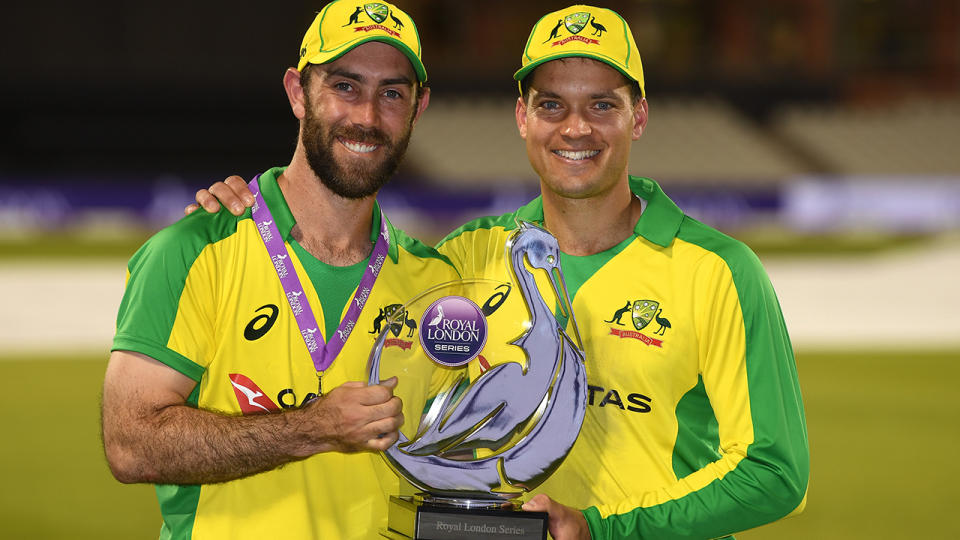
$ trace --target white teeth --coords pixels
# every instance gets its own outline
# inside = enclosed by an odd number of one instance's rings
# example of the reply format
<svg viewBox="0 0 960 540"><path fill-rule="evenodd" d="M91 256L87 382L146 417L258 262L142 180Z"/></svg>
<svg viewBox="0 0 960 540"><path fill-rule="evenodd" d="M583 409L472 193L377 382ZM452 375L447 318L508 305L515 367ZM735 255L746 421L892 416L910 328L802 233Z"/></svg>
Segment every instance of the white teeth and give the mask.
<svg viewBox="0 0 960 540"><path fill-rule="evenodd" d="M567 159L576 160L581 160L589 158L599 154L600 150L589 150L575 151L559 150L555 150L552 152L559 156Z"/></svg>
<svg viewBox="0 0 960 540"><path fill-rule="evenodd" d="M341 140L341 143L345 146L350 150L359 153L368 153L374 151L379 145L372 145L360 143L349 141Z"/></svg>

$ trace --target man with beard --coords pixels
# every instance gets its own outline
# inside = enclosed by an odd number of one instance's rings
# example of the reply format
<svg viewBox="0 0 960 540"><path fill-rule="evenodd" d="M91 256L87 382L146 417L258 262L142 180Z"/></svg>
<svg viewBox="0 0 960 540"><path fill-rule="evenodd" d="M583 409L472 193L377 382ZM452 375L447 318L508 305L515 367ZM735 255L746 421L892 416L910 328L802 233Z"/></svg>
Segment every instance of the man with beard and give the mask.
<svg viewBox="0 0 960 540"><path fill-rule="evenodd" d="M154 482L163 520L161 538L370 538L386 523L386 496L402 491L399 481L376 453L394 444L404 417L401 401L393 394L396 378L375 386L365 386L365 362L374 339L366 332L382 308L405 301L412 292L458 277L445 258L391 226L374 197L398 166L414 124L430 100L415 25L407 14L389 4L379 4L344 27L357 5L337 0L322 9L304 36L298 67L288 69L282 79L292 111L300 121L299 140L289 165L264 171L252 185L258 204L242 215L196 213L155 234L130 260L126 287L104 385L102 418L104 447L112 473L123 483ZM404 23L397 31L379 24L388 14Z"/></svg>
<svg viewBox="0 0 960 540"><path fill-rule="evenodd" d="M502 246L520 219L544 224L558 239L564 276L585 348L589 401L580 436L564 462L523 508L549 512L553 538L716 538L766 523L803 510L809 473L809 452L802 400L791 345L773 288L757 257L743 244L683 214L652 179L628 175L630 145L644 133L649 114L639 53L626 21L609 9L577 5L545 15L533 28L516 75L521 91L514 114L532 166L539 176L542 196L512 213L472 221L447 236L437 248L453 262L464 278L508 279ZM242 180L235 177L210 189L227 204L238 204L245 195ZM500 308L522 314L523 307L513 297ZM578 33L588 25L610 30L588 37ZM631 307L626 322L616 318L627 302ZM200 192L197 200L216 207L208 193Z"/></svg>

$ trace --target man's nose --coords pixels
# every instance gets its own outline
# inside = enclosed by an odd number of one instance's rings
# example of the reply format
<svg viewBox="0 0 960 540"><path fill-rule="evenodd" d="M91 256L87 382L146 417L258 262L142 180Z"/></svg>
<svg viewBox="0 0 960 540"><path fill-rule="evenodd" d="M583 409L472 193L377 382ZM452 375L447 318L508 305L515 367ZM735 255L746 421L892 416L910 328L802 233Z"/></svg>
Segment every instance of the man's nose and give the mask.
<svg viewBox="0 0 960 540"><path fill-rule="evenodd" d="M377 106L376 100L372 98L364 98L354 103L351 109L349 117L352 124L358 126L368 128L377 126L379 114Z"/></svg>
<svg viewBox="0 0 960 540"><path fill-rule="evenodd" d="M582 113L575 111L571 111L564 120L562 125L561 134L566 137L577 138L587 136L592 133L592 126Z"/></svg>

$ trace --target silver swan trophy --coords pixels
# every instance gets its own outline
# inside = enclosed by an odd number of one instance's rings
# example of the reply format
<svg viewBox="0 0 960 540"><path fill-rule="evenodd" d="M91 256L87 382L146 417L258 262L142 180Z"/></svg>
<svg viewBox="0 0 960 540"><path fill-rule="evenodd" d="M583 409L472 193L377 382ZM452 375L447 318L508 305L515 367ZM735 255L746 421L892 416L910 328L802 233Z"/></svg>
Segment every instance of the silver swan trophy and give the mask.
<svg viewBox="0 0 960 540"><path fill-rule="evenodd" d="M424 499L468 506L487 501L498 505L538 486L559 466L576 440L585 414L587 389L582 343L560 270L560 252L556 239L546 230L527 222L520 222L506 244L507 260L530 316L530 326L510 344L522 348L527 359L526 368L513 361L493 366L463 389L464 375L451 382L436 395L421 418L417 433L410 441L402 432L398 441L382 454L394 470L424 492ZM535 277L527 265L534 270L545 270L562 311L571 319L576 341L566 333L537 287ZM382 331L368 362L369 385L380 383L381 352L388 332ZM493 454L474 459L472 449L489 448Z"/></svg>

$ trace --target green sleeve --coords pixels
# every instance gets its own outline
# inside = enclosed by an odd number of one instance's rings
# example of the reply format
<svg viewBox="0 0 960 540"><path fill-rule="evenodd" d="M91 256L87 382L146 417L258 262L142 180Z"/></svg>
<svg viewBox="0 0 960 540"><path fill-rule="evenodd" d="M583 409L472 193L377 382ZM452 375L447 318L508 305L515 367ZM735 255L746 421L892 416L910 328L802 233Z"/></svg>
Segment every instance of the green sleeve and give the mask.
<svg viewBox="0 0 960 540"><path fill-rule="evenodd" d="M698 490L660 504L604 517L593 506L583 511L594 539L645 538L667 539L678 538L715 538L763 525L800 510L805 504L809 470L809 448L801 394L792 348L774 290L758 259L746 246L694 222L681 231L684 240L696 243L720 256L729 268L742 314L745 339L745 364L754 441L747 448L744 456L733 469ZM725 427L721 416L720 429Z"/></svg>
<svg viewBox="0 0 960 540"><path fill-rule="evenodd" d="M176 350L169 345L175 322L182 310L190 310L196 321L212 320L212 314L205 314L204 302L185 292L185 285L191 272L197 272L196 264L201 254L209 245L236 230L236 219L219 214L195 213L162 230L148 240L129 261L127 283L118 313L116 331L111 350L126 350L141 353L166 364L198 382L204 370L198 350ZM195 329L197 336L212 335L212 321L210 332L199 327Z"/></svg>

